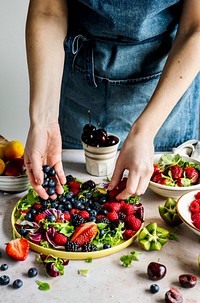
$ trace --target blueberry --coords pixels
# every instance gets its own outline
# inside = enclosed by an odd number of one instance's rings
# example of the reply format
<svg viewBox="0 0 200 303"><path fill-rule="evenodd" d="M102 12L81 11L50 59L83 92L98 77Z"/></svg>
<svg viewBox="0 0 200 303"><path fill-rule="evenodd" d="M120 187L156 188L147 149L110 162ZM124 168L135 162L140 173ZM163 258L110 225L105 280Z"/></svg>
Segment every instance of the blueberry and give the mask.
<svg viewBox="0 0 200 303"><path fill-rule="evenodd" d="M56 192L55 188L54 187L51 187L47 188L47 194L50 196L54 195Z"/></svg>
<svg viewBox="0 0 200 303"><path fill-rule="evenodd" d="M43 165L43 172L47 174L49 172L51 168L49 165Z"/></svg>
<svg viewBox="0 0 200 303"><path fill-rule="evenodd" d="M43 207L44 208L48 208L49 202L49 200L43 200L42 199L41 204Z"/></svg>
<svg viewBox="0 0 200 303"><path fill-rule="evenodd" d="M37 276L38 272L36 268L30 268L28 271L28 277L32 278L33 277Z"/></svg>
<svg viewBox="0 0 200 303"><path fill-rule="evenodd" d="M25 220L29 221L33 221L33 214L30 212L28 212L25 216Z"/></svg>
<svg viewBox="0 0 200 303"><path fill-rule="evenodd" d="M57 209L58 207L58 203L56 202L52 202L51 204L51 208Z"/></svg>
<svg viewBox="0 0 200 303"><path fill-rule="evenodd" d="M105 234L105 230L103 229L102 228L99 232L99 237L102 238Z"/></svg>
<svg viewBox="0 0 200 303"><path fill-rule="evenodd" d="M92 216L91 216L89 220L91 222L96 222L96 217Z"/></svg>
<svg viewBox="0 0 200 303"><path fill-rule="evenodd" d="M55 176L56 175L56 171L53 167L49 170L48 175L51 176Z"/></svg>
<svg viewBox="0 0 200 303"><path fill-rule="evenodd" d="M0 277L0 285L5 285L9 284L10 280L9 276L4 275Z"/></svg>
<svg viewBox="0 0 200 303"><path fill-rule="evenodd" d="M29 233L28 232L26 228L22 226L22 227L19 228L18 231L21 236L25 236Z"/></svg>
<svg viewBox="0 0 200 303"><path fill-rule="evenodd" d="M18 279L16 279L13 283L13 287L14 289L18 289L18 288L22 287L23 283L22 280Z"/></svg>
<svg viewBox="0 0 200 303"><path fill-rule="evenodd" d="M66 199L70 199L69 200L73 197L73 192L67 192L65 195Z"/></svg>
<svg viewBox="0 0 200 303"><path fill-rule="evenodd" d="M51 215L48 215L46 218L48 222L55 222L56 220L55 216Z"/></svg>
<svg viewBox="0 0 200 303"><path fill-rule="evenodd" d="M106 196L100 196L98 200L98 201L100 204L104 204L107 200Z"/></svg>
<svg viewBox="0 0 200 303"><path fill-rule="evenodd" d="M42 187L48 187L49 182L46 178L43 182Z"/></svg>
<svg viewBox="0 0 200 303"><path fill-rule="evenodd" d="M91 199L92 197L92 193L91 192L87 192L86 191L85 196L87 199Z"/></svg>
<svg viewBox="0 0 200 303"><path fill-rule="evenodd" d="M57 199L59 203L61 203L65 204L67 200L66 197L62 196L59 196L61 197L57 197L59 198Z"/></svg>
<svg viewBox="0 0 200 303"><path fill-rule="evenodd" d="M97 213L97 211L93 209L90 211L91 218L92 217L96 217Z"/></svg>
<svg viewBox="0 0 200 303"><path fill-rule="evenodd" d="M32 209L34 208L30 209L30 213L33 215L35 215L37 213L36 209Z"/></svg>
<svg viewBox="0 0 200 303"><path fill-rule="evenodd" d="M56 181L54 179L50 179L48 183L48 186L51 187L55 187L56 185Z"/></svg>
<svg viewBox="0 0 200 303"><path fill-rule="evenodd" d="M72 208L72 206L70 202L68 200L65 204L65 210L71 210Z"/></svg>
<svg viewBox="0 0 200 303"><path fill-rule="evenodd" d="M152 284L150 287L150 292L154 294L158 292L159 290L159 286L156 284Z"/></svg>
<svg viewBox="0 0 200 303"><path fill-rule="evenodd" d="M64 211L65 208L63 204L59 204L57 208L58 210L63 211Z"/></svg>
<svg viewBox="0 0 200 303"><path fill-rule="evenodd" d="M7 270L9 266L7 265L9 264L2 264L0 268L3 272L4 271Z"/></svg>
<svg viewBox="0 0 200 303"><path fill-rule="evenodd" d="M103 249L106 249L111 248L111 245L109 244L104 244L103 247Z"/></svg>

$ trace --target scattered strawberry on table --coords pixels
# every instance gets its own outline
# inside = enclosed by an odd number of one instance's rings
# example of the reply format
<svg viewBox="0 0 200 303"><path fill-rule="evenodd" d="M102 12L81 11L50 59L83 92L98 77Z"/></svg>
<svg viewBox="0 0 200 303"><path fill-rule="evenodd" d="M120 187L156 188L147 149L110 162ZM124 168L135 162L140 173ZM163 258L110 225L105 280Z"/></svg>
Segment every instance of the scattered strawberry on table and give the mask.
<svg viewBox="0 0 200 303"><path fill-rule="evenodd" d="M126 184L127 178L123 178L119 184L114 190L110 191L106 190L107 184L103 184L101 188L96 185L94 181L90 180L83 182L70 175L67 176L67 182L63 187L65 192L53 199L55 195L55 170L46 165L43 167L44 177L44 181L43 186L51 197L46 200L41 199L32 188L27 195L20 200L16 208L15 215L16 220L15 227L19 234L30 241L41 246L58 250L64 250L70 252L90 252L109 248L133 237L141 227L144 220L144 209L142 203L139 202L140 197L135 196L123 201L116 201L117 194L125 188Z"/></svg>
<svg viewBox="0 0 200 303"><path fill-rule="evenodd" d="M163 154L157 164L154 164L154 171L152 175L151 180L152 181L159 184L175 187L184 187L193 185L198 183L199 182L200 174L200 165L192 162L183 160L183 158L178 154L172 155L174 154Z"/></svg>

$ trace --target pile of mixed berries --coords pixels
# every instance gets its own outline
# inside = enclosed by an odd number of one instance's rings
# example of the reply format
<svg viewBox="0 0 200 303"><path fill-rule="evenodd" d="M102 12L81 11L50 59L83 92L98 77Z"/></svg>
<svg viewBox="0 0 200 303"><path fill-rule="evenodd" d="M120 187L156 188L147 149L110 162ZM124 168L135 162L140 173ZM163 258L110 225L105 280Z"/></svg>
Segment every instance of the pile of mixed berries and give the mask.
<svg viewBox="0 0 200 303"><path fill-rule="evenodd" d="M51 197L45 201L37 195L34 189L30 189L27 195L20 200L16 208L15 216L16 220L15 227L19 234L34 243L44 247L73 252L88 252L106 249L118 244L122 241L131 238L141 227L144 220L144 209L139 196L132 197L128 200L118 201L116 199L117 194L125 188L126 184L127 178L123 178L115 189L111 191L106 190L107 182L100 189L93 180L89 180L82 182L71 175L66 176L67 183L63 185L64 193L58 196L54 199L52 197L55 192L55 185L53 181L55 176L54 171L48 165L43 166L44 174L44 186Z"/></svg>
<svg viewBox="0 0 200 303"><path fill-rule="evenodd" d="M195 194L194 199L190 204L189 209L191 212L191 216L192 222L196 228L198 228L200 231L200 191Z"/></svg>
<svg viewBox="0 0 200 303"><path fill-rule="evenodd" d="M186 161L184 161L182 157L178 154L174 155L170 154L163 154L157 164L154 164L154 170L152 175L151 180L152 181L156 183L175 187L175 186L182 187L194 185L198 183L199 182L200 174L200 165L192 162Z"/></svg>

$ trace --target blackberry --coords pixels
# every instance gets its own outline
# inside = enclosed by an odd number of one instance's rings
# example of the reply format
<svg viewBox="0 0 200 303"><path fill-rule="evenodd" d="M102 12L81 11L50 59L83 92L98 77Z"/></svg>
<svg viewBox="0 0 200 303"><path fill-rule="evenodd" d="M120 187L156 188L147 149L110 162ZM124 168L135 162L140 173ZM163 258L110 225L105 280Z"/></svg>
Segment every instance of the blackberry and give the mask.
<svg viewBox="0 0 200 303"><path fill-rule="evenodd" d="M123 220L127 217L126 216L123 212L119 212L118 215L119 220L125 221Z"/></svg>
<svg viewBox="0 0 200 303"><path fill-rule="evenodd" d="M102 223L109 224L110 222L108 218L101 218L97 220L97 223Z"/></svg>
<svg viewBox="0 0 200 303"><path fill-rule="evenodd" d="M74 180L74 177L71 175L67 175L66 178L67 183L69 183L69 182Z"/></svg>
<svg viewBox="0 0 200 303"><path fill-rule="evenodd" d="M101 205L97 202L93 202L92 207L92 209L96 210L97 214L101 209Z"/></svg>
<svg viewBox="0 0 200 303"><path fill-rule="evenodd" d="M97 246L91 243L87 242L85 242L82 246L82 252L88 252L97 251Z"/></svg>
<svg viewBox="0 0 200 303"><path fill-rule="evenodd" d="M74 213L71 218L71 221L73 225L77 227L78 226L84 223L84 219L79 215L75 213Z"/></svg>
<svg viewBox="0 0 200 303"><path fill-rule="evenodd" d="M71 252L77 252L79 248L79 247L78 243L74 242L68 241L65 246L66 251Z"/></svg>

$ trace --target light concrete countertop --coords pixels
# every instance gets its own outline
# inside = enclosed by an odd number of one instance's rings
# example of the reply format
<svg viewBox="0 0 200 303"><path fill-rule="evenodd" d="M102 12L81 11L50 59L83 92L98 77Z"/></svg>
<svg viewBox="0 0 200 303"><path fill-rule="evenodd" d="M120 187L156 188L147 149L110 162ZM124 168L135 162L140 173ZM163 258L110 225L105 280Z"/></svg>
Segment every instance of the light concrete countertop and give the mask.
<svg viewBox="0 0 200 303"><path fill-rule="evenodd" d="M102 302L107 303L160 303L165 302L164 297L166 292L172 285L181 291L184 301L188 303L195 303L200 302L200 270L198 266L198 256L200 252L199 237L186 226L182 224L177 234L179 241L169 241L160 252L154 251L150 252L142 250L137 241L127 248L112 255L96 259L93 259L92 263L87 263L83 260L70 260L68 266L65 266L65 275L55 278L46 277L43 267L37 261L38 253L31 251L25 261L19 262L10 259L5 252L5 243L12 239L11 219L10 219L13 208L17 202L25 193L13 194L12 195L0 193L0 249L3 253L3 257L0 260L0 265L7 262L9 269L5 271L0 271L0 275L8 275L11 280L10 285L4 286L0 286L0 302L4 303L7 302L17 303L21 302L30 303L46 303L65 302L80 303L94 302L98 303ZM67 150L63 152L63 161L65 172L83 180L91 179L98 183L104 179L90 176L86 172L84 155L82 150L78 151ZM149 189L141 199L145 209L146 224L150 222L157 222L158 225L172 231L159 216L158 209L159 204L164 204L165 199L158 196ZM160 288L159 292L155 294L151 294L149 290L150 286L153 282L147 278L147 266L152 261L163 263L167 268L167 275L161 280L156 282ZM178 279L179 275L185 273L190 273L198 277L197 285L191 289L187 289L181 288ZM129 254L133 250L142 252L139 256L139 261L133 261L132 266L128 268L124 267L120 264L120 256ZM40 291L35 281L49 282L51 288L47 291ZM27 278L27 272L30 267L37 267L39 273L37 277L33 278ZM14 290L11 283L18 278L23 280L23 285L20 289ZM79 275L77 270L90 268L88 276Z"/></svg>

